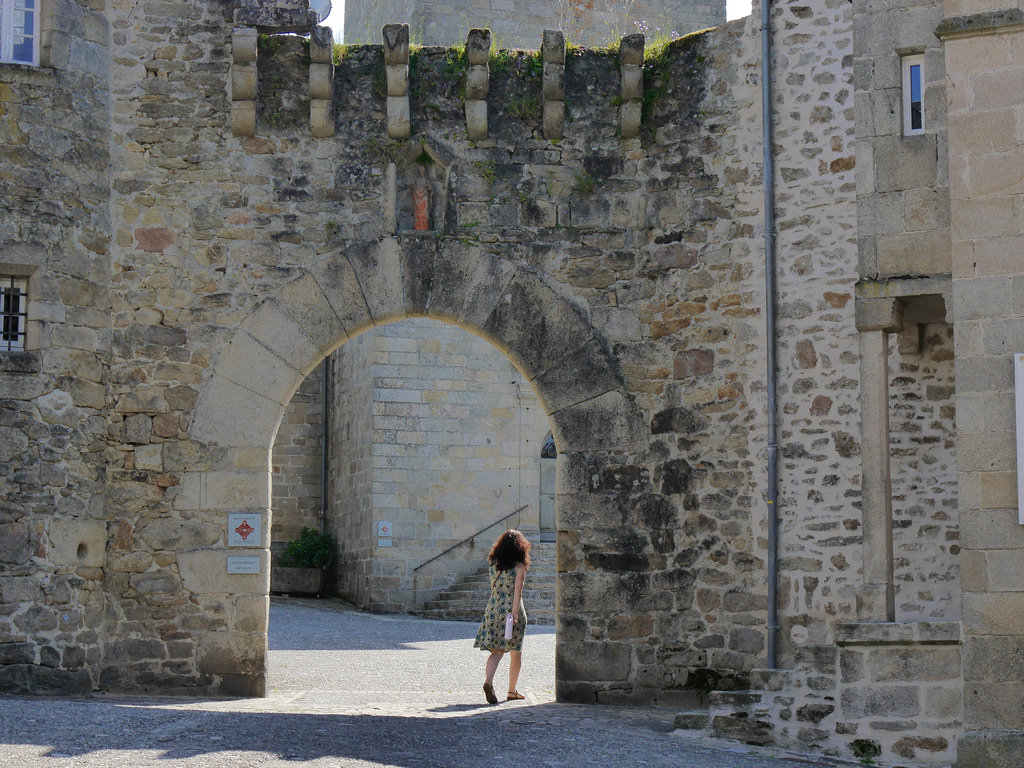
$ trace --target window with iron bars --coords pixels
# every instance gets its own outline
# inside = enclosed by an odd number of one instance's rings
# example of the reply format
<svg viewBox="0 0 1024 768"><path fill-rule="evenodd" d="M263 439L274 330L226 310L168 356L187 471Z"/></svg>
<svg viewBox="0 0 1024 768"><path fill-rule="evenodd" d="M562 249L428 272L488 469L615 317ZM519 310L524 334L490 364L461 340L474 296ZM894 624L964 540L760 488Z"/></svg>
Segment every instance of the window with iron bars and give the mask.
<svg viewBox="0 0 1024 768"><path fill-rule="evenodd" d="M0 280L0 335L0 351L25 351L28 306L27 278L10 276L2 276Z"/></svg>

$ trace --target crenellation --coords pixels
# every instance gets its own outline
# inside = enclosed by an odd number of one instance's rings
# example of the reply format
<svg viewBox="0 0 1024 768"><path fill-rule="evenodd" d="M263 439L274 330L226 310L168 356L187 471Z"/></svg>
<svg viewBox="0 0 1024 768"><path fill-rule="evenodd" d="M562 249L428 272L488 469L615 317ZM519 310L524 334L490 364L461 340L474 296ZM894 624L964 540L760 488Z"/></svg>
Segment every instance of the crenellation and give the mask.
<svg viewBox="0 0 1024 768"><path fill-rule="evenodd" d="M490 72L489 65L491 46L491 35L489 29L470 29L466 40L465 105L467 135L470 141L485 141L488 137L488 104L487 97L489 92Z"/></svg>

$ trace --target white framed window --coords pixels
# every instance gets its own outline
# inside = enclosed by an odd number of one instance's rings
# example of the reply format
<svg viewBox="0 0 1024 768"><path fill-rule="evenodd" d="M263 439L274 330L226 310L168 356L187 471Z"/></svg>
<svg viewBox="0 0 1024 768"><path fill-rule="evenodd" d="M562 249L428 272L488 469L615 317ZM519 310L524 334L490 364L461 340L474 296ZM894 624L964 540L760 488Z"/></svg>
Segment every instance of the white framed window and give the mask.
<svg viewBox="0 0 1024 768"><path fill-rule="evenodd" d="M39 5L42 0L0 0L0 62L24 64L34 66L39 66L40 11Z"/></svg>
<svg viewBox="0 0 1024 768"><path fill-rule="evenodd" d="M925 131L925 118L923 106L924 84L924 56L920 54L902 56L902 95L903 117L903 136L923 134Z"/></svg>
<svg viewBox="0 0 1024 768"><path fill-rule="evenodd" d="M28 279L24 277L0 276L0 351L25 351L26 345L28 310Z"/></svg>

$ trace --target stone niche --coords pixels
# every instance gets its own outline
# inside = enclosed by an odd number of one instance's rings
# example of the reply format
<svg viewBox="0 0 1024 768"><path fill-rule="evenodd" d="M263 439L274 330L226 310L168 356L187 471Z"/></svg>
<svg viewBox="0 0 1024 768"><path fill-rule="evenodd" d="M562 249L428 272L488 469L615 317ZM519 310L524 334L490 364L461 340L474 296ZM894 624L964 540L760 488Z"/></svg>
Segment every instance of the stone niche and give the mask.
<svg viewBox="0 0 1024 768"><path fill-rule="evenodd" d="M451 180L451 161L438 150L427 143L414 141L406 152L388 166L386 199L389 203L388 222L392 234L416 231L416 197L426 190L426 227L420 231L435 232L446 232L447 213Z"/></svg>

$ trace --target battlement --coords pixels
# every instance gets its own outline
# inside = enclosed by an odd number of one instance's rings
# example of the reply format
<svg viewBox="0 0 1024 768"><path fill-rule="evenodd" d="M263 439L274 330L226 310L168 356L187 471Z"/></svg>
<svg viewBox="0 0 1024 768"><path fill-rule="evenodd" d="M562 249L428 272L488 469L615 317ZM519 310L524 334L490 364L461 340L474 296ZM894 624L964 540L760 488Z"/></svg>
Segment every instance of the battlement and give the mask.
<svg viewBox="0 0 1024 768"><path fill-rule="evenodd" d="M614 91L607 103L616 134L623 138L637 137L661 90L660 75L669 61L698 45L701 34L691 35L659 47L656 56L645 58L645 37L641 34L626 35L613 47L602 49L568 48L562 31L545 30L537 50L494 50L489 29L470 29L464 46L448 48L411 46L409 24L385 25L381 45L334 46L329 27L312 26L309 36L261 33L261 26L237 27L232 32L232 132L237 136L255 136L259 131L304 122L308 103L308 126L313 137L326 138L336 135L335 107L369 91L386 115L386 134L389 139L409 139L416 123L463 122L468 139L482 142L490 137L497 99L503 114L511 116L549 141L561 140L567 118L567 68L586 76L572 78L568 97L593 98L594 76Z"/></svg>

